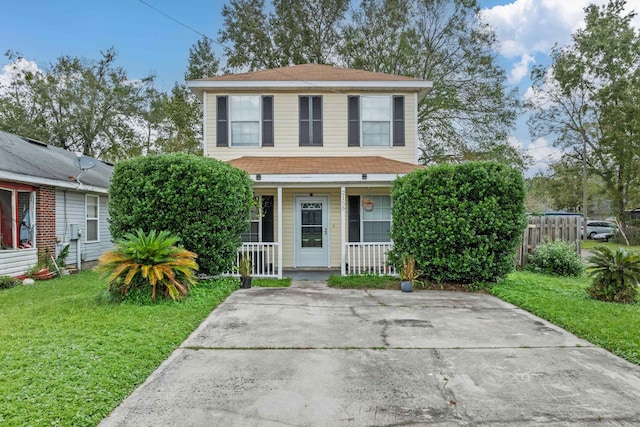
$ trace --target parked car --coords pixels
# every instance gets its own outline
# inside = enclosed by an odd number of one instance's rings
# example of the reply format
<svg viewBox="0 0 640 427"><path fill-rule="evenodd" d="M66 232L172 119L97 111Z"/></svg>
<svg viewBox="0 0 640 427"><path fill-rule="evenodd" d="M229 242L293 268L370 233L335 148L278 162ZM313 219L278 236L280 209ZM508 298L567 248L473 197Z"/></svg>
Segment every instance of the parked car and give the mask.
<svg viewBox="0 0 640 427"><path fill-rule="evenodd" d="M608 233L602 233L594 234L591 238L594 240L602 242L608 242L609 240L610 239L614 237L614 233L606 232Z"/></svg>
<svg viewBox="0 0 640 427"><path fill-rule="evenodd" d="M589 220L587 223L587 234L588 238L593 239L597 235L604 234L608 235L607 240L617 233L618 229L617 225L615 223L608 221L593 220ZM604 240L604 237L600 237L601 240ZM581 231L584 229L582 227Z"/></svg>

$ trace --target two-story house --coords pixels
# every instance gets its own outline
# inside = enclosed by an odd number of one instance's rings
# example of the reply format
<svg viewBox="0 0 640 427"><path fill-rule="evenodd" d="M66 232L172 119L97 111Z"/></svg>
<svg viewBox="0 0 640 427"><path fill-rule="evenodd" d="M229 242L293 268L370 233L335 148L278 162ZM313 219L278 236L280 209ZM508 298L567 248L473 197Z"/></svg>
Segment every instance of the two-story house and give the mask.
<svg viewBox="0 0 640 427"><path fill-rule="evenodd" d="M243 237L242 253L250 255L254 261L254 274L282 277L282 269L340 269L342 274L365 272L388 272L386 253L390 248L391 207L390 188L394 179L419 168L417 142L418 104L433 85L430 81L380 73L322 65L308 64L275 69L205 78L188 82L190 88L201 100L204 107L204 155L224 161L248 172L254 183L254 192L259 201L250 229Z"/></svg>

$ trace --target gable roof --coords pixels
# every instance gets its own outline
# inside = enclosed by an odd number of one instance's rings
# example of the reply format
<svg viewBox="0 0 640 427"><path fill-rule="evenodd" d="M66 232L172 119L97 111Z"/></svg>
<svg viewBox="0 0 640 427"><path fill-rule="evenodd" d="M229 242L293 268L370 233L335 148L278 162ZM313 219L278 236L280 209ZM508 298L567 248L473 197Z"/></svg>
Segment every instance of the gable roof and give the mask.
<svg viewBox="0 0 640 427"><path fill-rule="evenodd" d="M108 188L113 168L114 167L98 160L94 168L86 170L80 179L82 185L70 178L79 176L81 170L72 164L76 156L73 152L57 147L9 133L0 130L0 179L34 185L46 185L57 187L99 192L106 193Z"/></svg>
<svg viewBox="0 0 640 427"><path fill-rule="evenodd" d="M424 166L407 163L378 156L325 157L252 157L246 156L228 161L228 163L253 175L261 174L270 175L300 175L315 174L319 175L374 174L390 174L394 175L407 174Z"/></svg>
<svg viewBox="0 0 640 427"><path fill-rule="evenodd" d="M304 64L236 74L230 74L199 79L194 81L295 81L299 80L318 81L424 81L422 80L409 77L349 68L344 68L321 64Z"/></svg>
<svg viewBox="0 0 640 427"><path fill-rule="evenodd" d="M204 91L213 90L229 90L263 89L315 90L324 88L349 91L358 90L400 90L417 92L421 98L432 88L432 82L425 80L402 76L356 69L344 68L320 64L303 64L280 68L217 76L188 81L187 84L195 94L201 97Z"/></svg>

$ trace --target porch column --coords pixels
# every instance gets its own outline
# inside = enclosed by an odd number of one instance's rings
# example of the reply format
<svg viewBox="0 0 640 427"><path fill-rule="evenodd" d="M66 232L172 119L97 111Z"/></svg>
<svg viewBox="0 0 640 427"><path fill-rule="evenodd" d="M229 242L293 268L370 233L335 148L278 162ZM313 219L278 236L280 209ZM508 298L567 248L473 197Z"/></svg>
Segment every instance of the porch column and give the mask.
<svg viewBox="0 0 640 427"><path fill-rule="evenodd" d="M278 185L277 190L277 205L278 219L277 218L278 233L278 279L282 279L283 275L282 273L283 269L283 242L282 238L283 234L282 222L282 187Z"/></svg>
<svg viewBox="0 0 640 427"><path fill-rule="evenodd" d="M341 275L344 276L346 275L345 257L346 257L345 251L346 241L345 237L346 231L345 214L346 216L346 193L345 186L342 186L341 189L341 259Z"/></svg>

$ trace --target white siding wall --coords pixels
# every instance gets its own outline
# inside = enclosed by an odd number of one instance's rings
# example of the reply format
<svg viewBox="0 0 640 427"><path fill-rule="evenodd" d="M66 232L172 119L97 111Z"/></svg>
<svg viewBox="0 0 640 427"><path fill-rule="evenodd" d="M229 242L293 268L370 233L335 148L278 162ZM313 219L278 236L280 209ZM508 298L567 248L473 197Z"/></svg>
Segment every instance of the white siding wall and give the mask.
<svg viewBox="0 0 640 427"><path fill-rule="evenodd" d="M38 260L36 247L31 249L4 250L0 251L0 276L17 276L23 274L32 267L36 265Z"/></svg>
<svg viewBox="0 0 640 427"><path fill-rule="evenodd" d="M69 255L66 260L66 264L76 264L77 256L77 242L80 243L81 262L96 261L103 252L112 248L111 236L109 232L107 215L108 211L106 195L99 195L100 200L99 213L99 242L86 243L86 223L85 200L85 193L70 191L56 190L56 235L59 242L56 249L56 255L65 246L70 243ZM82 232L82 236L78 240L70 241L70 224L77 224Z"/></svg>
<svg viewBox="0 0 640 427"><path fill-rule="evenodd" d="M274 132L275 142L274 147L250 148L216 147L216 95L230 95L226 93L208 93L206 97L206 117L205 121L206 133L206 155L225 161L245 156L380 156L409 163L416 163L415 151L416 131L414 93L405 93L405 147L348 147L347 134L348 125L347 114L348 93L334 93L311 92L307 93L259 93L263 95L274 95ZM323 95L323 147L299 147L299 115L298 108L300 95ZM366 93L366 95L379 95L382 93ZM393 92L397 95L402 93Z"/></svg>

